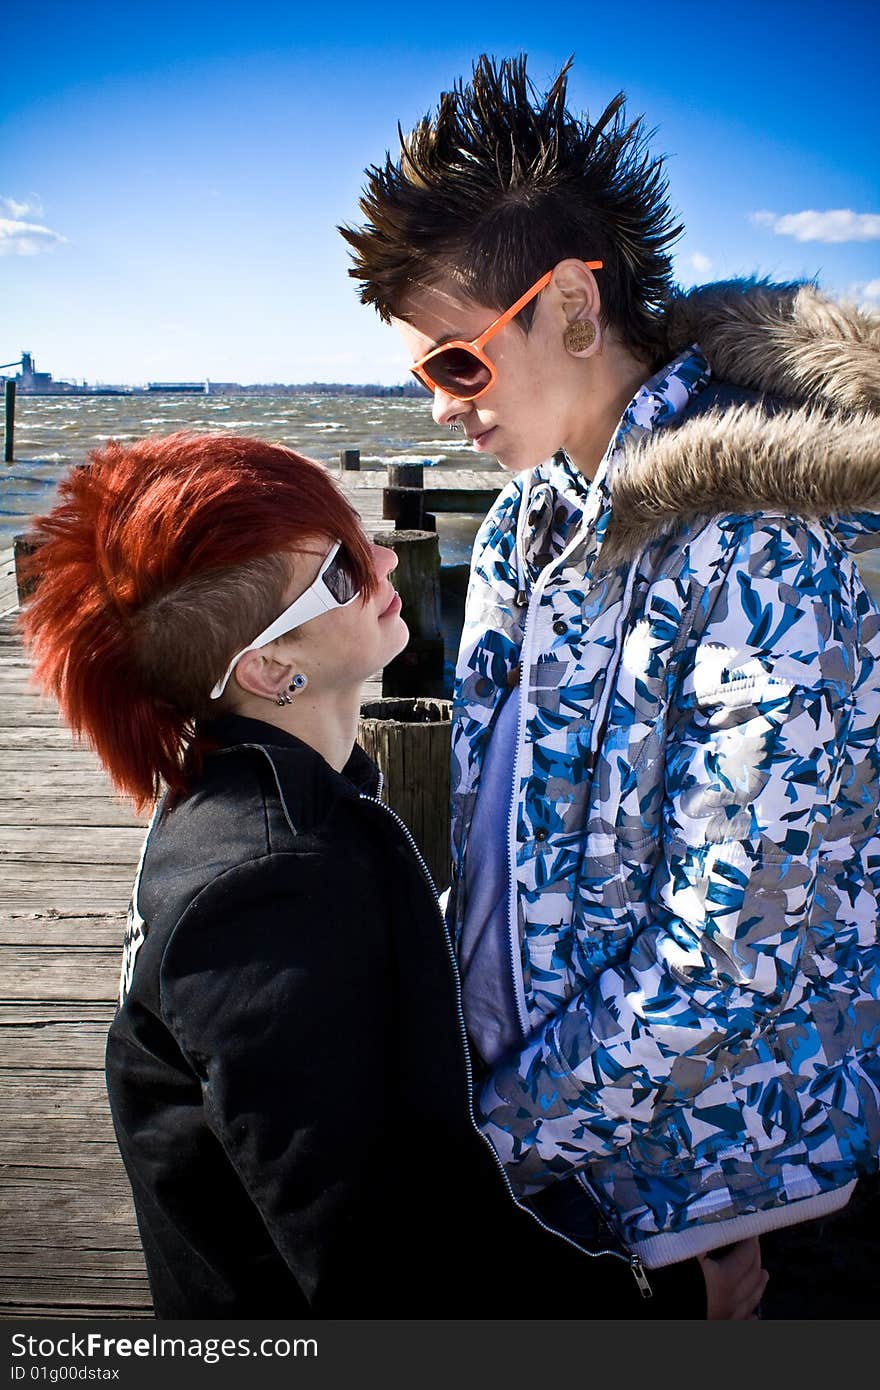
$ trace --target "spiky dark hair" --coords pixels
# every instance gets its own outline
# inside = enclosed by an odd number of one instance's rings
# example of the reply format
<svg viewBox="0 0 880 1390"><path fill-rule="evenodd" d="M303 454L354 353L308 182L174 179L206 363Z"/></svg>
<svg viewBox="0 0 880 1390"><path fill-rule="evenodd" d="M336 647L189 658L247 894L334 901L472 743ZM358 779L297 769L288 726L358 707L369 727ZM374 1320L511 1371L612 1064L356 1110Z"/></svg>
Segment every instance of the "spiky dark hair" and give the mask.
<svg viewBox="0 0 880 1390"><path fill-rule="evenodd" d="M369 165L360 204L364 226L338 228L354 252L350 275L361 282L361 302L374 305L384 321L401 314L406 295L418 287L451 275L468 298L503 310L546 271L565 258L602 259L605 268L598 273L604 320L615 328L632 350L653 359L660 347L659 313L671 289L669 248L682 231L669 208L662 158L649 154L642 118L626 122L624 93L616 95L595 122L573 115L565 103L570 58L542 98L526 72L526 54L498 62L484 54L474 63L472 81L441 94L435 118L426 115L408 136L399 126L400 154L396 161L387 153L384 165ZM520 316L525 327L531 323L532 304Z"/></svg>

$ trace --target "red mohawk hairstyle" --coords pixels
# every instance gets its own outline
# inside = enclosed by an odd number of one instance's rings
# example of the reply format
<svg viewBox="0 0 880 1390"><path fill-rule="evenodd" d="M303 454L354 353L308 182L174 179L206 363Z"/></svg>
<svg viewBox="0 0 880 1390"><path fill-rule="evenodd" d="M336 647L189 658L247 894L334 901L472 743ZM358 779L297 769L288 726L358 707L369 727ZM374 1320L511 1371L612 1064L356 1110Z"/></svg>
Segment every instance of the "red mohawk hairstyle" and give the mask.
<svg viewBox="0 0 880 1390"><path fill-rule="evenodd" d="M233 654L278 614L290 575L289 552L316 535L342 540L351 557L356 579L366 597L376 588L369 547L355 512L322 466L286 448L245 437L182 433L145 439L128 446L113 442L93 453L61 483L55 508L34 522L27 537L37 546L25 569L36 588L19 621L33 658L36 683L55 698L69 727L93 746L114 783L141 810L155 800L164 783L175 795L185 791L184 761L194 737L194 720L213 709L207 694Z"/></svg>

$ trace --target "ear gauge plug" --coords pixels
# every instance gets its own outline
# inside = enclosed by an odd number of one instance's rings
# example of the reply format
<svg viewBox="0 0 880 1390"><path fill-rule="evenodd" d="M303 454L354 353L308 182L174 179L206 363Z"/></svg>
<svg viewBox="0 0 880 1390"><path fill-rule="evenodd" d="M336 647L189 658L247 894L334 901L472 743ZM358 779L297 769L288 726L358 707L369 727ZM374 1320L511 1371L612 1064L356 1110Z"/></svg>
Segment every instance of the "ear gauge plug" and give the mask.
<svg viewBox="0 0 880 1390"><path fill-rule="evenodd" d="M596 329L591 320L576 320L567 326L564 332L564 345L567 351L574 353L585 351L593 345L596 337Z"/></svg>
<svg viewBox="0 0 880 1390"><path fill-rule="evenodd" d="M308 684L308 677L301 673L296 673L287 689L293 693L297 693L304 689Z"/></svg>

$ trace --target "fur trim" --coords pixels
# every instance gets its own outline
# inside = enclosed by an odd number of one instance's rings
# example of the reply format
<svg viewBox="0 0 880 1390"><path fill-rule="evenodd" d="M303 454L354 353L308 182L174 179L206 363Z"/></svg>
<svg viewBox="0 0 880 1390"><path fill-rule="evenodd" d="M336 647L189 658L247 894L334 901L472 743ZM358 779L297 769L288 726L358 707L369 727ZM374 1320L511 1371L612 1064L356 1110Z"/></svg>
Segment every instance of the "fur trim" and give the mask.
<svg viewBox="0 0 880 1390"><path fill-rule="evenodd" d="M678 527L712 515L768 511L815 517L880 508L880 317L827 299L812 286L741 280L704 285L673 297L666 312L667 361L695 342L708 359L715 379L789 401L792 407L770 415L758 405L702 414L674 429L662 430L631 450L611 483L612 515L602 550L603 567L631 559L649 542Z"/></svg>
<svg viewBox="0 0 880 1390"><path fill-rule="evenodd" d="M769 416L758 406L742 406L729 412L709 412L675 429L662 430L631 451L612 481L612 516L601 551L603 568L631 559L651 541L668 531L704 517L744 512L780 512L807 517L880 509L880 426L874 415L844 416L804 408Z"/></svg>
<svg viewBox="0 0 880 1390"><path fill-rule="evenodd" d="M821 295L813 286L739 280L705 285L671 299L667 311L668 361L694 341L701 346L717 379L790 399L796 404L825 404L836 410L880 411L880 315L863 313L853 306L839 304Z"/></svg>

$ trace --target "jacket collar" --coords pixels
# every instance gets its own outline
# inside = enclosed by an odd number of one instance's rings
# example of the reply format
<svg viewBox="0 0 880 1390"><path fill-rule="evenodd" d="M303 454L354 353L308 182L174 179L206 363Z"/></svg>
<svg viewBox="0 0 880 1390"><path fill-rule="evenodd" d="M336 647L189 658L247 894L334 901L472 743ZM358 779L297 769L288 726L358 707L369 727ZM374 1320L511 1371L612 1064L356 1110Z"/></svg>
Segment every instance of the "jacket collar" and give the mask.
<svg viewBox="0 0 880 1390"><path fill-rule="evenodd" d="M319 753L300 739L272 724L230 712L212 720L199 721L197 733L200 745L205 754L245 746L258 746L264 748L274 763L289 772L308 773L319 778L338 793L351 794L352 790L369 795L376 795L380 784L379 772L375 764L356 743L341 774L333 769Z"/></svg>
<svg viewBox="0 0 880 1390"><path fill-rule="evenodd" d="M741 404L721 402L710 412L685 411L681 425L640 438L631 431L609 480L611 514L602 555L603 567L631 560L651 542L702 518L733 513L772 512L827 519L841 541L867 548L880 534L880 457L880 320L822 297L812 286L737 281L700 287L671 301L665 318L670 353L680 353L686 343L698 343L715 379L739 390Z"/></svg>

